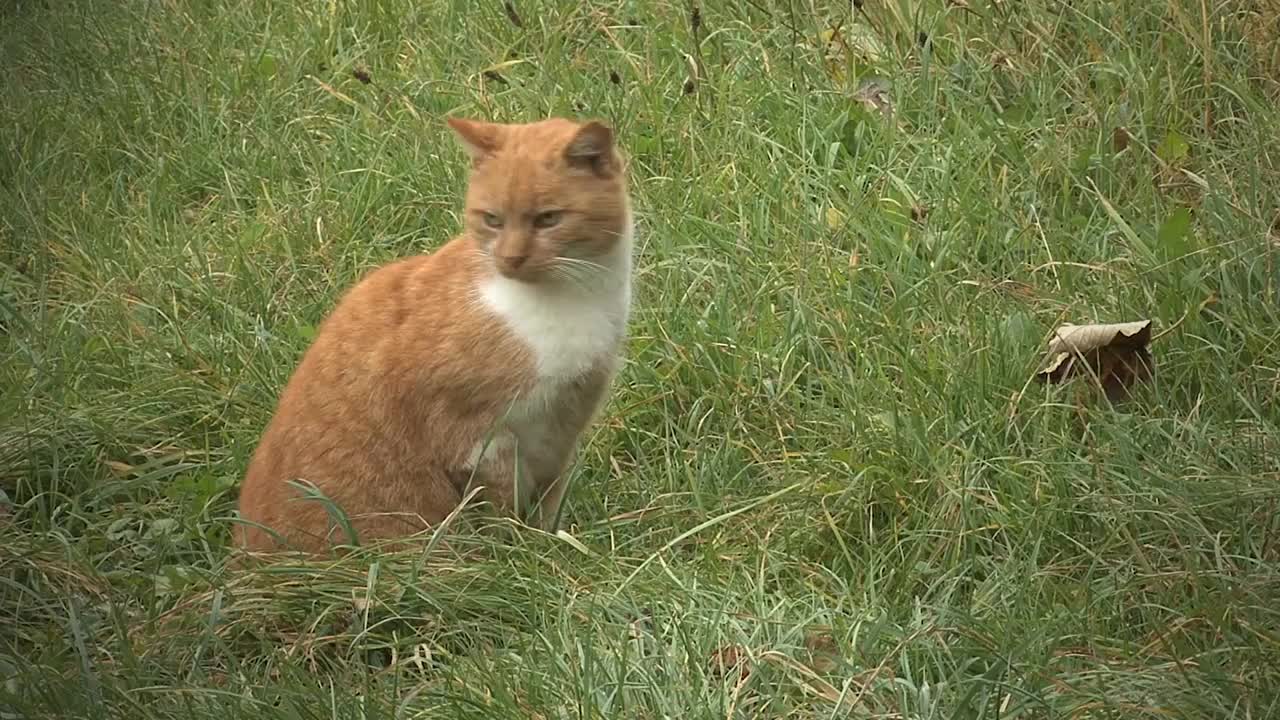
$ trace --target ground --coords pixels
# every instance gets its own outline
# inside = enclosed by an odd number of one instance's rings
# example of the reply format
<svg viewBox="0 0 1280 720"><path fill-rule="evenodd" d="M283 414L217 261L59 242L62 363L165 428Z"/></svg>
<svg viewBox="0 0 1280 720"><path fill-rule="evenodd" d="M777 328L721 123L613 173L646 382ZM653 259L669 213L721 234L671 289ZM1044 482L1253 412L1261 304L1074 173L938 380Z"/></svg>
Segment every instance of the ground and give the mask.
<svg viewBox="0 0 1280 720"><path fill-rule="evenodd" d="M1169 718L1280 718L1280 194L1277 9L1264 3L1002 1L464 3L429 0L301 2L15 1L0 15L0 592L0 718ZM376 264L437 247L456 231L466 163L443 121L448 114L517 122L551 114L609 120L629 157L639 230L633 334L615 394L574 468L564 531L458 532L416 554L358 553L343 560L240 570L226 566L237 484L284 381L336 296ZM1087 376L1059 385L1037 381L1047 339L1058 324L1152 320L1155 375L1113 405Z"/></svg>

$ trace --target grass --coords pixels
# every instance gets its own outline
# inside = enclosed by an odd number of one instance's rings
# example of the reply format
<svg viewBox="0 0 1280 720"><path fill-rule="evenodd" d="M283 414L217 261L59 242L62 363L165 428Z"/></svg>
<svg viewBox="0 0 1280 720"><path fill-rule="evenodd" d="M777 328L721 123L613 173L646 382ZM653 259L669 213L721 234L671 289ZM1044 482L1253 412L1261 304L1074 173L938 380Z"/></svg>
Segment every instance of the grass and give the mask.
<svg viewBox="0 0 1280 720"><path fill-rule="evenodd" d="M1250 718L1280 717L1280 195L1280 113L1276 105L1274 12L1232 3L901 0L865 3L704 3L695 27L687 2L518 2L519 28L498 3L390 0L319 3L15 1L0 9L0 462L0 718ZM416 556L365 551L345 560L236 571L225 566L237 483L282 385L335 297L377 263L439 246L456 230L465 163L442 122L447 113L514 121L560 113L609 119L630 156L640 236L633 340L615 395L575 467L563 538L515 528L502 535L465 533ZM1046 337L1060 322L1155 320L1157 377L1114 407L1083 382L1047 387L1032 381ZM890 81L891 120L854 100L858 84L875 75Z"/></svg>

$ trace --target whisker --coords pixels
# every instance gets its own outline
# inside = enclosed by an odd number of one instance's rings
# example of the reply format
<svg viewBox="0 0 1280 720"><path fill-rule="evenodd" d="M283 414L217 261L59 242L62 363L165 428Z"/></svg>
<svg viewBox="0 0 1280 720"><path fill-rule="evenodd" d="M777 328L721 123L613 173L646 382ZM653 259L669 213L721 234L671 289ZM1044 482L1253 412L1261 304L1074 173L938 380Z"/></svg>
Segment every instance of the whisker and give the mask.
<svg viewBox="0 0 1280 720"><path fill-rule="evenodd" d="M609 268L598 263L593 262L576 258L558 258L555 264L563 268L565 271L570 272L584 280L593 278L608 273Z"/></svg>
<svg viewBox="0 0 1280 720"><path fill-rule="evenodd" d="M588 268L570 265L565 267L566 272L573 277L576 283L581 287L587 287L601 276L597 273L593 272Z"/></svg>
<svg viewBox="0 0 1280 720"><path fill-rule="evenodd" d="M558 261L552 264L553 266L563 273L570 275L579 276L583 275L586 269L572 263Z"/></svg>
<svg viewBox="0 0 1280 720"><path fill-rule="evenodd" d="M584 279L579 274L575 272L568 266L555 263L548 266L548 273L553 277L579 287L584 287Z"/></svg>
<svg viewBox="0 0 1280 720"><path fill-rule="evenodd" d="M608 270L608 266L589 260L567 256L560 256L557 261L572 265L588 267L602 271Z"/></svg>
<svg viewBox="0 0 1280 720"><path fill-rule="evenodd" d="M588 266L566 265L565 271L575 277L580 286L585 286L595 283L606 277L603 273Z"/></svg>

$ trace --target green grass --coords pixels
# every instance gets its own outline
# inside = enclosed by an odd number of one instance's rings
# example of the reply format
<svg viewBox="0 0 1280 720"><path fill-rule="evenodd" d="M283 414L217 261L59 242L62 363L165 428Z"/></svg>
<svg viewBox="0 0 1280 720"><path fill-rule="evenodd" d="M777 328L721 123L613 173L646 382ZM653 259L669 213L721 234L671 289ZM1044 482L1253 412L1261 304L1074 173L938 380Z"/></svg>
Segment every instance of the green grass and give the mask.
<svg viewBox="0 0 1280 720"><path fill-rule="evenodd" d="M705 2L695 30L686 2L518 2L522 29L494 2L351 0L318 3L16 0L0 15L0 490L0 718L1280 718L1280 116L1264 17L1229 3L886 0L853 17L848 3ZM384 261L437 247L457 230L465 162L442 121L448 113L515 122L554 113L607 118L629 154L640 235L633 337L615 395L575 467L563 539L528 530L452 537L448 550L239 571L225 567L237 483L277 396L322 316L357 276ZM1154 319L1157 377L1113 408L1084 382L1047 387L1030 380L1056 324ZM892 122L861 108L852 95L873 74L891 81ZM713 660L728 653L742 660L726 673Z"/></svg>

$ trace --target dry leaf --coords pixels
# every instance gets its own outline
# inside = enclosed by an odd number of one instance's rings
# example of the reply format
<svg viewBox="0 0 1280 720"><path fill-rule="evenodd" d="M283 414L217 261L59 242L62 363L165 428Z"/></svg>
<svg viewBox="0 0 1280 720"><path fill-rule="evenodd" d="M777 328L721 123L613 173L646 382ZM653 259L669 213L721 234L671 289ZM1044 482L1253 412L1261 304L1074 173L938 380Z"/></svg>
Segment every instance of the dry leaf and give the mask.
<svg viewBox="0 0 1280 720"><path fill-rule="evenodd" d="M641 610L633 620L629 623L629 635L632 640L639 640L652 635L653 615L652 610L646 607Z"/></svg>
<svg viewBox="0 0 1280 720"><path fill-rule="evenodd" d="M849 700L838 689L829 682L821 677L815 670L778 651L769 650L760 653L760 659L777 665L786 669L792 681L808 692L829 702L834 703L840 702L842 698Z"/></svg>
<svg viewBox="0 0 1280 720"><path fill-rule="evenodd" d="M715 650L710 657L710 670L713 676L721 678L728 677L736 684L746 679L751 674L751 666L745 649L737 645L728 645Z"/></svg>
<svg viewBox="0 0 1280 720"><path fill-rule="evenodd" d="M1048 347L1049 363L1037 375L1044 382L1059 383L1079 375L1094 377L1101 384L1108 398L1114 401L1123 398L1133 383L1149 379L1153 372L1153 361L1147 346L1151 339L1151 320L1125 323L1088 325L1065 325L1057 329Z"/></svg>
<svg viewBox="0 0 1280 720"><path fill-rule="evenodd" d="M859 52L864 60L870 63L879 62L884 52L884 46L872 28L858 23L846 29L845 41L848 47Z"/></svg>
<svg viewBox="0 0 1280 720"><path fill-rule="evenodd" d="M513 25L520 28L524 27L522 20L518 14L513 2L507 0L504 4L504 9L509 20Z"/></svg>
<svg viewBox="0 0 1280 720"><path fill-rule="evenodd" d="M806 634L804 643L807 651L809 666L819 673L827 673L832 671L840 661L840 652L837 644L831 635L829 627L817 627L812 629Z"/></svg>
<svg viewBox="0 0 1280 720"><path fill-rule="evenodd" d="M1113 131L1112 145L1114 152L1119 153L1126 149L1129 145L1132 139L1131 133L1124 127L1117 126Z"/></svg>
<svg viewBox="0 0 1280 720"><path fill-rule="evenodd" d="M128 477L134 474L137 469L135 466L121 461L108 460L103 463L119 477Z"/></svg>
<svg viewBox="0 0 1280 720"><path fill-rule="evenodd" d="M888 91L890 86L886 80L875 77L869 77L860 82L859 86L854 94L854 98L869 110L883 114L887 118L892 118L894 110L891 98Z"/></svg>

